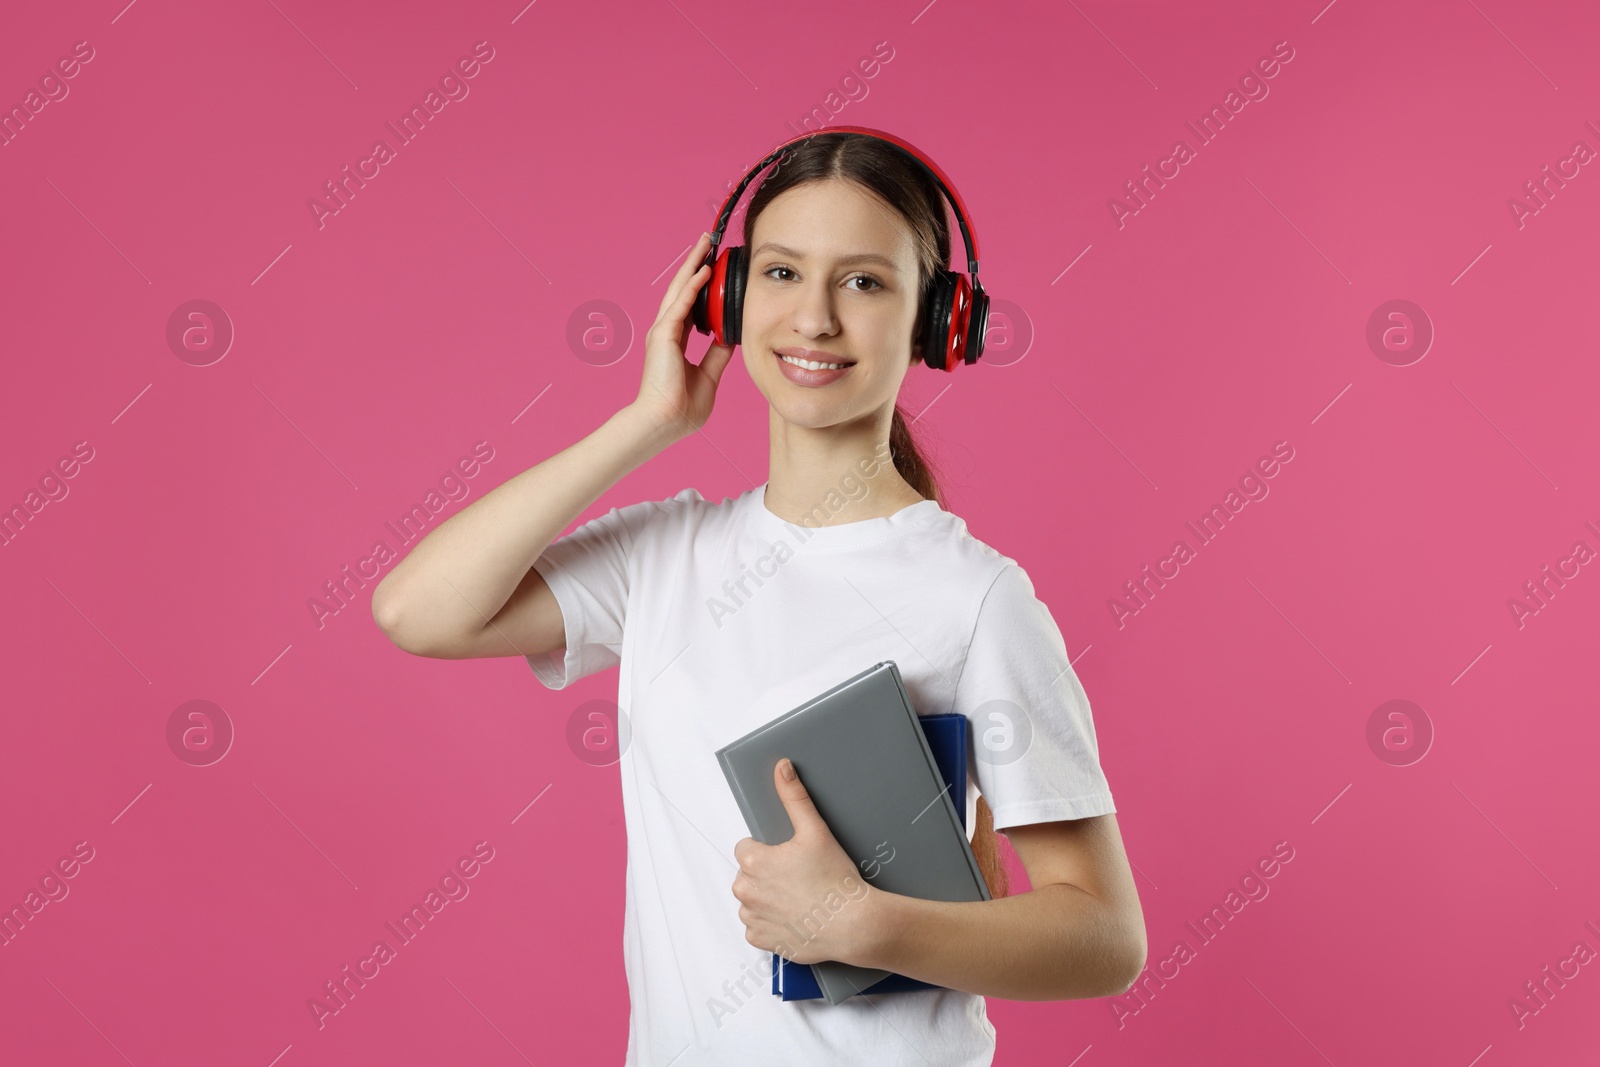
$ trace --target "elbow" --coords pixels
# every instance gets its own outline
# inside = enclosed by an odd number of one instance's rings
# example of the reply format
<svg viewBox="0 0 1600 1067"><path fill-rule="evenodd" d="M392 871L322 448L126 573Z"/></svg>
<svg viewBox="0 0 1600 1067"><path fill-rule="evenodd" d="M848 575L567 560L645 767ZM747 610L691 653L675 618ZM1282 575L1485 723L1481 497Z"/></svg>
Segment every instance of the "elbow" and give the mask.
<svg viewBox="0 0 1600 1067"><path fill-rule="evenodd" d="M476 634L464 635L440 628L434 621L438 615L426 603L407 598L391 589L386 592L381 583L373 592L371 607L374 622L393 645L410 655L433 659L454 659L471 657L478 654L472 650Z"/></svg>
<svg viewBox="0 0 1600 1067"><path fill-rule="evenodd" d="M1122 996L1134 988L1145 971L1147 959L1147 941L1142 914L1135 908L1131 914L1105 910L1095 920L1094 948L1086 955L1064 954L1073 958L1073 964L1058 974L1051 992L1042 995L1039 999L1064 1000L1110 998Z"/></svg>
<svg viewBox="0 0 1600 1067"><path fill-rule="evenodd" d="M387 577L374 588L371 598L371 609L374 621L382 631L392 639L398 622L398 606L388 586Z"/></svg>
<svg viewBox="0 0 1600 1067"><path fill-rule="evenodd" d="M1122 996L1130 991L1137 982L1145 967L1145 956L1142 951L1137 957L1135 964L1120 971L1116 983L1102 996L1111 997Z"/></svg>
<svg viewBox="0 0 1600 1067"><path fill-rule="evenodd" d="M371 601L372 619L382 633L398 648L414 655L421 654L417 643L411 639L404 620L405 616L402 606L392 592L386 593L384 584L380 583L374 590Z"/></svg>
<svg viewBox="0 0 1600 1067"><path fill-rule="evenodd" d="M1147 962L1147 939L1142 910L1135 904L1124 904L1106 907L1100 914L1097 941L1099 949L1094 958L1094 968L1080 968L1076 983L1079 990L1073 997L1109 998L1122 996L1132 990L1144 974ZM1085 982L1085 969L1092 973L1092 978Z"/></svg>
<svg viewBox="0 0 1600 1067"><path fill-rule="evenodd" d="M1123 965L1115 970L1115 982L1105 996L1120 996L1129 992L1136 983L1143 972L1147 962L1147 939L1141 915L1137 920L1132 923L1122 939L1123 952L1119 956Z"/></svg>

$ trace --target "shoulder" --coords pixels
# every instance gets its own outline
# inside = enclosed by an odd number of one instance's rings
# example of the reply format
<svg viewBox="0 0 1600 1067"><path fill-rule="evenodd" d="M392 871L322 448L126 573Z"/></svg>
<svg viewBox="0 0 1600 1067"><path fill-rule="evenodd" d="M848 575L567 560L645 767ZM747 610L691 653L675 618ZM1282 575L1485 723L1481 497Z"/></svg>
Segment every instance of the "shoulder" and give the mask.
<svg viewBox="0 0 1600 1067"><path fill-rule="evenodd" d="M747 497L749 493L715 502L708 501L695 487L686 487L670 497L645 500L613 508L599 518L632 542L651 540L675 541L682 538L691 538L703 533L716 524L729 521L737 505Z"/></svg>
<svg viewBox="0 0 1600 1067"><path fill-rule="evenodd" d="M675 518L705 513L719 506L708 502L695 487L686 487L673 496L657 501L648 502L655 506L659 514Z"/></svg>
<svg viewBox="0 0 1600 1067"><path fill-rule="evenodd" d="M908 546L918 573L938 577L926 584L929 595L938 597L939 611L950 613L952 627L969 646L980 637L990 644L1024 638L1030 643L1036 634L1053 628L1053 616L1037 596L1035 587L1025 568L1015 559L972 534L961 516L939 509L918 526L916 543Z"/></svg>
<svg viewBox="0 0 1600 1067"><path fill-rule="evenodd" d="M1003 586L1007 594L1013 593L1020 583L1031 597L1033 586L1018 561L973 535L962 516L939 509L919 528L923 541L921 555L925 562L939 567L942 574L950 575L981 600L997 586Z"/></svg>
<svg viewBox="0 0 1600 1067"><path fill-rule="evenodd" d="M631 534L638 535L651 528L682 522L709 506L696 488L688 487L670 497L644 500L611 508L603 517L615 524L626 528Z"/></svg>

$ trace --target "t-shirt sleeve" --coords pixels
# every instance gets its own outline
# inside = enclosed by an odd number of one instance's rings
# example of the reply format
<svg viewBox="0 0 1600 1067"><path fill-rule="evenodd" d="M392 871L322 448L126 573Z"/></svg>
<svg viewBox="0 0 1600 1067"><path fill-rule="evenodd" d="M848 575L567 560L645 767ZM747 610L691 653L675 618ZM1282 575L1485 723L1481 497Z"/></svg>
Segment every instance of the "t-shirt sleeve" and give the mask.
<svg viewBox="0 0 1600 1067"><path fill-rule="evenodd" d="M549 688L559 690L584 677L620 663L630 584L630 563L635 561L647 526L667 508L686 499L691 489L670 500L641 502L613 509L583 524L548 546L532 565L546 581L560 608L565 636L565 649L524 656L539 681Z"/></svg>
<svg viewBox="0 0 1600 1067"><path fill-rule="evenodd" d="M1062 635L1045 605L1037 599L1032 582L1020 566L1008 561L990 586L980 606L969 650L956 689L953 710L967 715L973 751L968 764L979 790L994 814L994 829L1115 813L1114 801L1098 758L1098 748L1089 701L1069 661Z"/></svg>

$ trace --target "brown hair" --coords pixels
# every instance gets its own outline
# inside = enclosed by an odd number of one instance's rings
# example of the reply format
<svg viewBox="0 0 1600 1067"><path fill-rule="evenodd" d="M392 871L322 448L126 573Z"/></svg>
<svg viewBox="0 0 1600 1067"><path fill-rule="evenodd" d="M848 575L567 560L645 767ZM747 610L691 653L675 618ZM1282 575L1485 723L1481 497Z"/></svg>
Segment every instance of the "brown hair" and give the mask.
<svg viewBox="0 0 1600 1067"><path fill-rule="evenodd" d="M945 204L937 184L898 147L871 136L849 132L820 133L788 147L750 198L743 226L744 246L752 247L755 219L774 198L799 185L833 179L854 183L891 206L911 228L917 253L919 284L919 322L934 272L950 262L951 236ZM935 473L920 453L900 407L895 404L888 442L897 473L922 497L946 504ZM972 838L973 852L993 898L1007 896L1008 879L1000 858L991 809L980 794L976 804L976 826Z"/></svg>

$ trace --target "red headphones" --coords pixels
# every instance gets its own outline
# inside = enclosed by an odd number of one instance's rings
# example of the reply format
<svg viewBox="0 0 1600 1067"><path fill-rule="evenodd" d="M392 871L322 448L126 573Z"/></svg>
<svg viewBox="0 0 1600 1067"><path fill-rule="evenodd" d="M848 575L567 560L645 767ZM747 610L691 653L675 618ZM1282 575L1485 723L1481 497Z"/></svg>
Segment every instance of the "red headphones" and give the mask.
<svg viewBox="0 0 1600 1067"><path fill-rule="evenodd" d="M918 329L923 361L931 368L953 372L959 363L974 364L983 352L990 300L978 280L978 246L959 195L936 164L907 141L881 131L855 126L836 126L802 135L782 144L750 170L725 201L714 223L707 262L713 273L696 294L691 316L696 330L712 335L715 344L734 345L741 343L743 302L749 267L748 249L734 245L717 253L723 234L741 194L759 172L793 145L808 138L838 132L863 134L899 147L932 178L954 209L967 253L967 275L941 268L936 270L922 298Z"/></svg>

